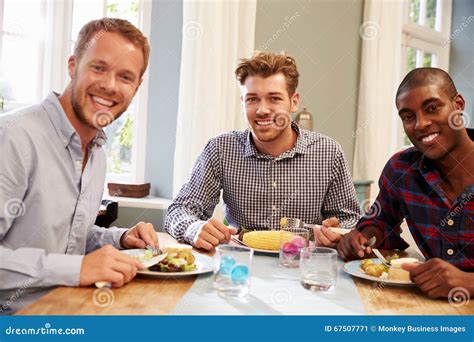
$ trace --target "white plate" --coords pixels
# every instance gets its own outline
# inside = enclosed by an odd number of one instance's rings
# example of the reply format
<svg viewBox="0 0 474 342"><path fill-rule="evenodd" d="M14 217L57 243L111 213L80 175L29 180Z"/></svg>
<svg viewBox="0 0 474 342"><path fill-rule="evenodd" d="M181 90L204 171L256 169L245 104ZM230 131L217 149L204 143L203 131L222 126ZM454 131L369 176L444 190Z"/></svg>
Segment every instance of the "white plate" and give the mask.
<svg viewBox="0 0 474 342"><path fill-rule="evenodd" d="M247 245L241 240L237 237L239 236L233 236L232 239L235 239L239 243L245 246L254 250L254 252L271 255L279 255L279 250L271 250L259 249L251 247Z"/></svg>
<svg viewBox="0 0 474 342"><path fill-rule="evenodd" d="M214 259L208 256L194 252L193 253L196 259L195 263L198 269L188 272L161 272L145 270L140 270L136 273L143 275L159 278L175 277L183 277L207 273L214 271ZM144 254L146 250L144 249L131 249L121 251L132 256L139 256Z"/></svg>
<svg viewBox="0 0 474 342"><path fill-rule="evenodd" d="M362 260L353 260L355 261L350 261L344 264L343 270L347 273L353 276L364 279L371 280L375 282L381 283L389 285L402 286L413 286L416 284L410 281L398 280L393 280L381 278L376 277L368 275L361 270L360 265ZM370 259L375 263L380 263L380 260L376 258Z"/></svg>

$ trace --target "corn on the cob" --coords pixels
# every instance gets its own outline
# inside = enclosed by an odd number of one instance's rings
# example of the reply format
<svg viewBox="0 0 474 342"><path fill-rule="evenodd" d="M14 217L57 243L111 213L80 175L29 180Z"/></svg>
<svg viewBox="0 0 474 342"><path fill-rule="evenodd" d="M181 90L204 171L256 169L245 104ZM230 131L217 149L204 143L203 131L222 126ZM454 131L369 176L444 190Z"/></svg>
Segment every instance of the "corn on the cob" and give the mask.
<svg viewBox="0 0 474 342"><path fill-rule="evenodd" d="M280 244L290 241L292 238L293 234L289 232L274 230L276 231L256 231L248 232L243 235L243 243L252 248L267 250L280 250Z"/></svg>

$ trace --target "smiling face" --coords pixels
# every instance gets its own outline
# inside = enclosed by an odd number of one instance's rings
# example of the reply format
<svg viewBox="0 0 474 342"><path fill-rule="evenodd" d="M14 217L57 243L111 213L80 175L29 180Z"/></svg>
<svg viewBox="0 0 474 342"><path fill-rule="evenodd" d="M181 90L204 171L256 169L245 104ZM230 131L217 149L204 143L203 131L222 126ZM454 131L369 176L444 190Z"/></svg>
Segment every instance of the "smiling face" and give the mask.
<svg viewBox="0 0 474 342"><path fill-rule="evenodd" d="M417 149L427 157L433 160L442 160L454 150L460 143L462 136L462 127L457 127L452 123L459 122L459 116L464 108L464 99L458 94L452 98L447 94L441 83L413 88L399 94L396 102L400 117L402 121L405 132L410 140Z"/></svg>
<svg viewBox="0 0 474 342"><path fill-rule="evenodd" d="M75 115L81 122L91 128L99 129L109 124L120 116L127 109L141 82L141 72L144 67L143 53L141 48L135 45L118 33L112 32L105 32L95 41L88 48L79 60L73 55L69 60L68 67L71 80L71 104Z"/></svg>
<svg viewBox="0 0 474 342"><path fill-rule="evenodd" d="M297 111L299 100L299 94L295 93L290 97L287 90L287 86L285 77L282 73L278 73L265 78L258 76L248 76L241 88L243 109L256 146L257 148L263 144L273 144L277 145L286 142L287 138L291 138L291 113Z"/></svg>

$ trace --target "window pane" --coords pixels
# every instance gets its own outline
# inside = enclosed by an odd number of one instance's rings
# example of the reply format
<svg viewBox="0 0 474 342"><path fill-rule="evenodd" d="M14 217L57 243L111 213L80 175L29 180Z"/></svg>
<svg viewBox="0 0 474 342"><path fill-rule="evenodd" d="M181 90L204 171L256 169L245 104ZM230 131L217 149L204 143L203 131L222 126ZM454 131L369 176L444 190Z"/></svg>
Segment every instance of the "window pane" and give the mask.
<svg viewBox="0 0 474 342"><path fill-rule="evenodd" d="M426 0L426 26L427 26L432 29L435 29L436 23L436 12L437 0Z"/></svg>
<svg viewBox="0 0 474 342"><path fill-rule="evenodd" d="M128 0L107 0L107 17L116 17L130 21L133 24L138 27L139 21L138 5L139 7L138 1Z"/></svg>
<svg viewBox="0 0 474 342"><path fill-rule="evenodd" d="M406 73L416 68L416 49L415 49L411 47L408 48L407 59L407 68Z"/></svg>
<svg viewBox="0 0 474 342"><path fill-rule="evenodd" d="M74 41L77 37L79 32L83 25L89 21L103 17L104 4L102 0L74 0L73 5L73 17L71 34Z"/></svg>
<svg viewBox="0 0 474 342"><path fill-rule="evenodd" d="M7 111L27 105L35 103L41 100L42 75L40 50L42 47L41 43L44 39L44 34L43 11L42 2L4 0L4 16L1 39L0 84L0 101L3 102L3 111Z"/></svg>
<svg viewBox="0 0 474 342"><path fill-rule="evenodd" d="M441 13L437 13L437 2L442 0L410 0L410 7L409 14L411 22L424 26L431 29L439 29L440 25L439 21L441 20Z"/></svg>
<svg viewBox="0 0 474 342"><path fill-rule="evenodd" d="M424 52L423 57L422 66L425 67L430 67L432 66L433 56L431 53Z"/></svg>
<svg viewBox="0 0 474 342"><path fill-rule="evenodd" d="M410 20L414 23L418 24L419 20L420 4L420 0L411 0L410 3L410 11L409 16L410 14Z"/></svg>

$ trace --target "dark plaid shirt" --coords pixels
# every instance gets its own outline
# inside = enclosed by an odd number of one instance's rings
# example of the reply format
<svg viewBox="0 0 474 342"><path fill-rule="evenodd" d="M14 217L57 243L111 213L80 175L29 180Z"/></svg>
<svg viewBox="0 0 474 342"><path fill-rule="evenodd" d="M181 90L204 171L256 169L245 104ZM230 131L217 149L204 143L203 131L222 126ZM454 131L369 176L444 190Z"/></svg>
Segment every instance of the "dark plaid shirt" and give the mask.
<svg viewBox="0 0 474 342"><path fill-rule="evenodd" d="M442 178L433 161L424 157L416 148L410 148L394 155L385 166L379 181L380 191L376 201L368 212L358 223L357 230L372 225L381 228L385 236L383 244L380 248L387 249L404 249L409 246L400 236L401 231L400 224L405 219L417 245L426 258L441 258L466 271L474 271L474 184L469 185L459 197L451 205L440 186ZM474 129L468 129L469 136L474 140ZM473 173L474 170L466 170Z"/></svg>

